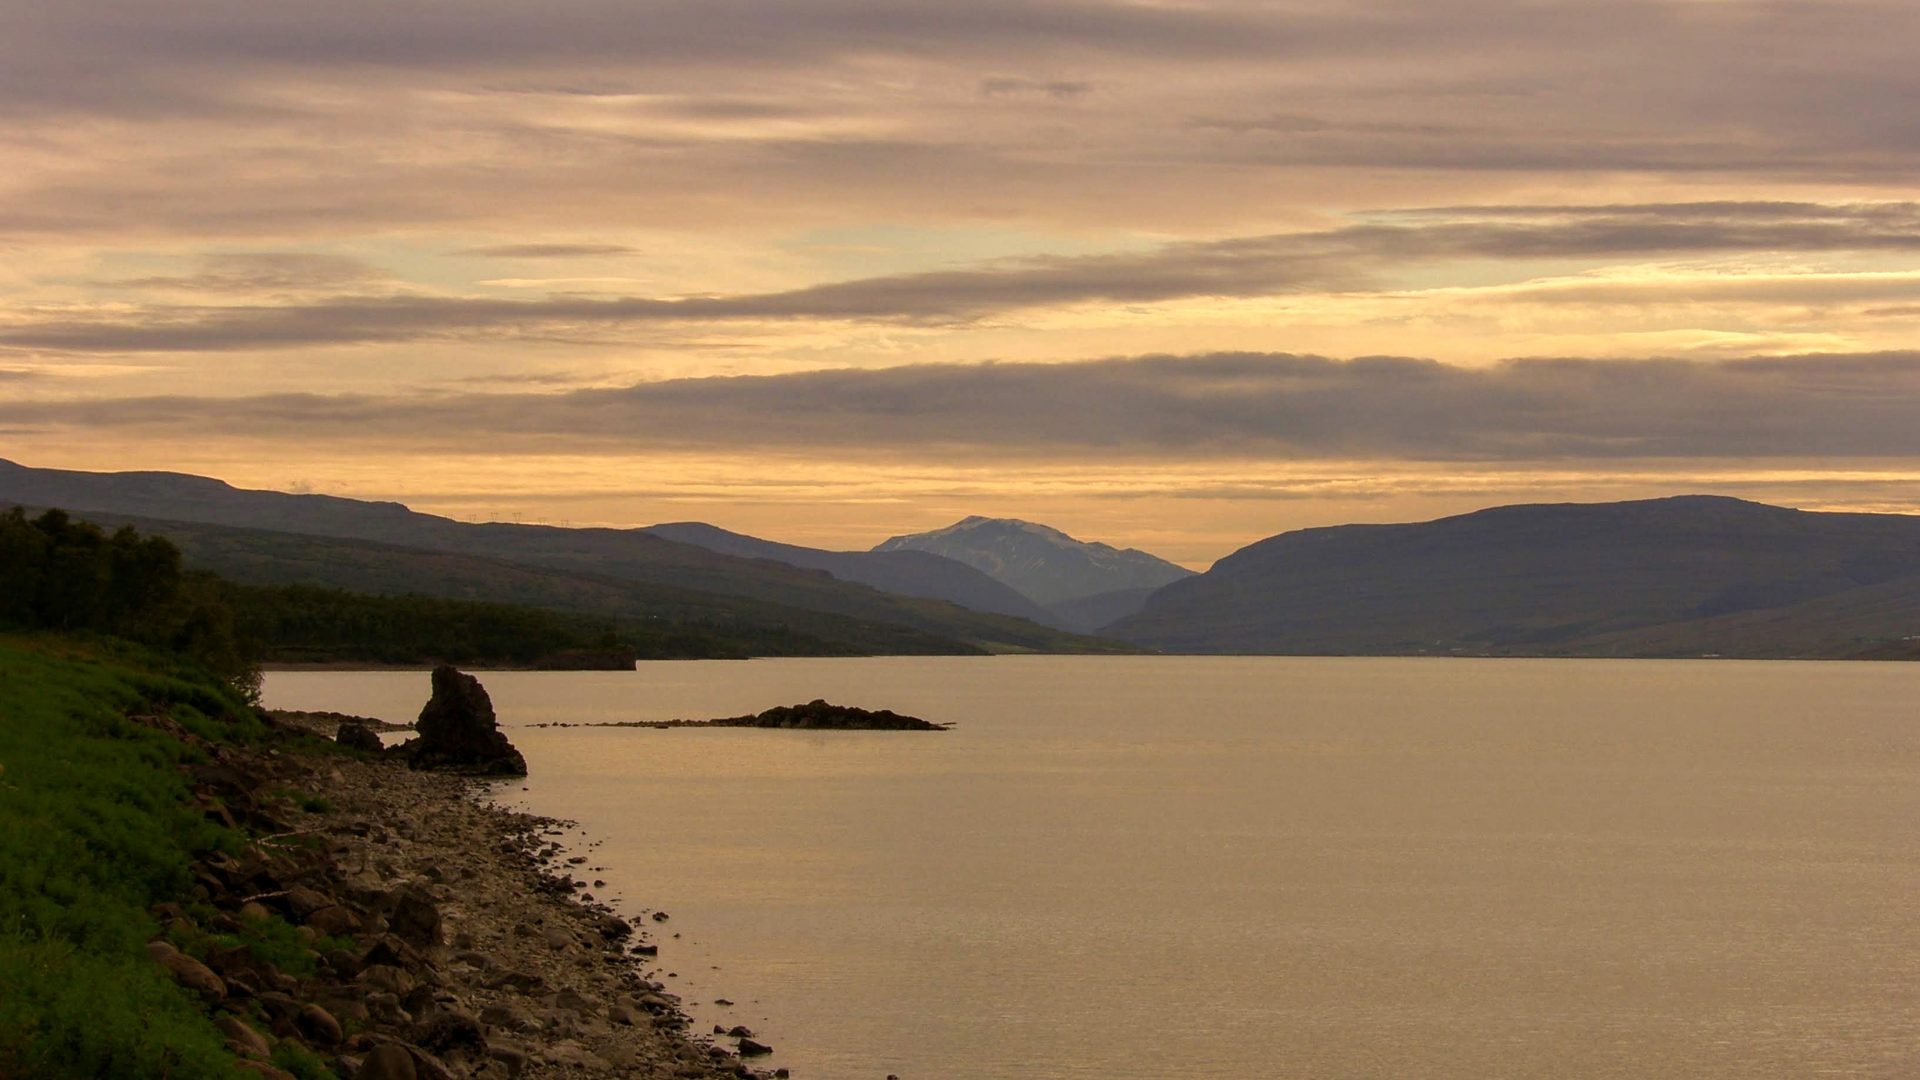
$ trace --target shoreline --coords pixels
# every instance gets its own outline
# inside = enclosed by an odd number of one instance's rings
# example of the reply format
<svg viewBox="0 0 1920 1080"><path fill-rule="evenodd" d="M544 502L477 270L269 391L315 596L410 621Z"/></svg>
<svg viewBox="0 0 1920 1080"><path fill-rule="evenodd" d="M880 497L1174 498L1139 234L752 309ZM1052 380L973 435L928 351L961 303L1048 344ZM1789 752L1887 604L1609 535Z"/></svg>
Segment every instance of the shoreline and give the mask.
<svg viewBox="0 0 1920 1080"><path fill-rule="evenodd" d="M490 801L498 782L410 769L400 763L343 755L304 760L313 770L298 786L325 806L309 813L300 834L325 838L326 859L318 880L301 887L333 899L361 924L364 954L323 959L324 983L302 993L358 1034L341 1041L341 1054L369 1053L382 1042L402 1042L416 1059L414 1076L499 1079L632 1077L653 1080L784 1077L785 1070L757 1071L738 1049L693 1034L679 998L646 976L641 964L659 948L583 889L557 840L570 823L509 809ZM438 933L408 949L386 941L404 916L381 897L413 896L430 906ZM321 922L330 938L352 920L308 914L306 926ZM356 1062L342 1075L371 1075L367 1056Z"/></svg>

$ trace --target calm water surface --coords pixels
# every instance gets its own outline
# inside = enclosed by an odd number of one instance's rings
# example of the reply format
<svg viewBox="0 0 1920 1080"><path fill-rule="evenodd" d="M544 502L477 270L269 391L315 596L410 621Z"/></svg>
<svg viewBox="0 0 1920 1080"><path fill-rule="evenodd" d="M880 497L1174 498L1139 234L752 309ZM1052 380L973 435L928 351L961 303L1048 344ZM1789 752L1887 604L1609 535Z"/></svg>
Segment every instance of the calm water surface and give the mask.
<svg viewBox="0 0 1920 1080"><path fill-rule="evenodd" d="M1920 665L1391 659L1005 657L649 663L635 673L491 673L482 677L534 776L500 792L513 805L582 822L601 876L629 910L666 909L659 971L702 1020L752 1025L797 1077L929 1080L1029 1077L1807 1078L1920 1076ZM523 728L527 723L724 716L817 697L957 722L949 734ZM269 676L268 704L411 719L428 694L424 673L301 672Z"/></svg>

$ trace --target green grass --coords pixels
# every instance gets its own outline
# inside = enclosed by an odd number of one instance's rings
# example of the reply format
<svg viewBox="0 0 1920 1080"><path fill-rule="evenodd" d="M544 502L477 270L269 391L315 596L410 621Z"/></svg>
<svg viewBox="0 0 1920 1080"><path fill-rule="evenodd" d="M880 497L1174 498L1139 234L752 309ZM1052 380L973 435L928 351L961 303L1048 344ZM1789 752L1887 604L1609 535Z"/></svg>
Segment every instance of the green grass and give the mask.
<svg viewBox="0 0 1920 1080"><path fill-rule="evenodd" d="M129 715L163 713L194 733L218 741L259 737L258 723L228 687L179 663L126 645L38 636L0 636L0 988L0 1077L241 1078L201 1003L172 983L146 953L144 944L159 932L150 905L188 896L190 859L196 851L237 850L244 839L213 824L187 806L188 785L176 767L195 753L178 740L129 719ZM260 929L264 945L288 946L274 930Z"/></svg>

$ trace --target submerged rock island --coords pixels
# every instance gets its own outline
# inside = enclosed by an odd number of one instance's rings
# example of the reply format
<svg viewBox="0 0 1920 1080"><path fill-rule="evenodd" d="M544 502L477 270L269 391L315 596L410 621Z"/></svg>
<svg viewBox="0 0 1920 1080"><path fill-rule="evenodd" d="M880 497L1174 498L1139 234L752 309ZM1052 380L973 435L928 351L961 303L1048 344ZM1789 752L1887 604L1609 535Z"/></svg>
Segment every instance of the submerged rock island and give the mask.
<svg viewBox="0 0 1920 1080"><path fill-rule="evenodd" d="M825 730L921 730L944 731L951 726L885 710L871 711L857 707L832 705L821 698L801 705L775 707L756 714L707 721L708 726Z"/></svg>
<svg viewBox="0 0 1920 1080"><path fill-rule="evenodd" d="M804 704L774 707L755 714L706 720L630 721L587 723L556 722L530 725L537 728L608 727L631 728L734 727L800 730L917 731L947 731L952 726L886 710L868 710L856 707L835 705L820 698Z"/></svg>

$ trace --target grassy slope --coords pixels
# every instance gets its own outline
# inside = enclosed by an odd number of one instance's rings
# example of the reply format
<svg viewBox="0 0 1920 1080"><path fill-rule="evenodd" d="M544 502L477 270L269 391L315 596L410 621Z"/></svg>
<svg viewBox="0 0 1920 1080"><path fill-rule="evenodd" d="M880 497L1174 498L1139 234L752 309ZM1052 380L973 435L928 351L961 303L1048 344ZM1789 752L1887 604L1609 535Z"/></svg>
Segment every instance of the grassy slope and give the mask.
<svg viewBox="0 0 1920 1080"><path fill-rule="evenodd" d="M1845 591L1786 606L1677 622L1628 632L1595 636L1568 643L1583 654L1650 656L1698 655L1702 651L1752 658L1914 658L1920 647L1920 576L1911 576Z"/></svg>
<svg viewBox="0 0 1920 1080"><path fill-rule="evenodd" d="M573 574L581 574L890 626L994 651L1132 651L1120 646L1057 631L1018 618L981 613L943 601L907 598L772 560L735 557L631 529L572 528L498 523L472 524L411 511L404 506L324 496L241 490L208 478L164 473L92 473L30 468L0 460L0 499L33 506L60 506L93 520L129 515L149 519L146 527L179 540L169 523L192 522L363 542L462 555ZM871 652L928 650L866 649Z"/></svg>
<svg viewBox="0 0 1920 1080"><path fill-rule="evenodd" d="M635 620L660 632L709 636L720 641L715 656L747 651L761 655L963 654L984 651L1132 651L1129 647L1041 627L1024 620L969 611L944 602L897 597L835 581L822 573L779 567L776 576L812 578L808 588L830 597L856 588L870 607L856 614L788 604L674 584L620 578L589 559L575 559L568 568L374 542L91 512L84 516L107 525L131 523L145 532L166 536L182 549L190 566L253 585L311 584L378 594L407 594L506 603L572 613Z"/></svg>
<svg viewBox="0 0 1920 1080"><path fill-rule="evenodd" d="M1207 575L1178 582L1154 594L1145 610L1110 627L1106 632L1170 651L1280 653L1411 653L1482 652L1531 655L1832 655L1875 638L1916 632L1901 614L1900 580L1920 573L1920 517L1809 513L1720 498L1688 497L1612 504L1505 507L1421 524L1308 529L1269 538L1221 560Z"/></svg>
<svg viewBox="0 0 1920 1080"><path fill-rule="evenodd" d="M556 611L524 606L413 595L376 595L309 585L257 586L222 582L218 593L234 614L236 634L260 663L302 663L453 664L497 667L534 665L562 654L595 654L627 648L639 659L729 659L771 654L838 653L830 643L769 630L760 632L738 627L726 632L711 627L661 626L647 620Z"/></svg>
<svg viewBox="0 0 1920 1080"><path fill-rule="evenodd" d="M131 710L163 711L199 735L225 739L247 734L252 717L228 691L205 677L119 646L77 644L49 638L0 636L0 900L0 1077L241 1077L204 1010L148 957L144 944L160 930L148 909L154 902L186 896L189 855L236 842L185 804L189 788L175 765L191 756L184 744L126 718Z"/></svg>

